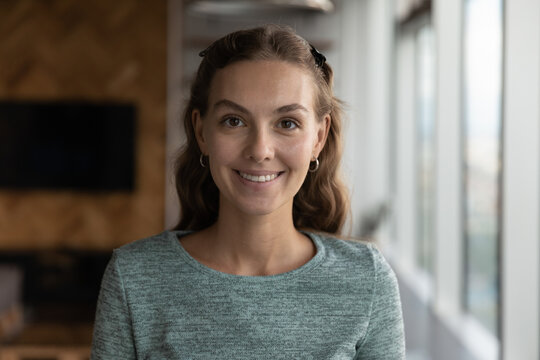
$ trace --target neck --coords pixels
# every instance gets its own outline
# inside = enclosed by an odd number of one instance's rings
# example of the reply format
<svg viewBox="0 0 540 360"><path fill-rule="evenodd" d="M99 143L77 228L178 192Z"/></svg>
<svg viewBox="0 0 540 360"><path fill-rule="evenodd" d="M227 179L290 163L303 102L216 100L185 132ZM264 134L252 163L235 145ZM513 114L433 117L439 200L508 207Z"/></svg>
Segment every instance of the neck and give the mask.
<svg viewBox="0 0 540 360"><path fill-rule="evenodd" d="M311 241L294 227L291 202L272 214L262 215L244 214L235 209L230 209L225 205L220 208L218 221L209 230L212 234L212 248L227 272L246 275L266 275L288 271L300 266L314 255L315 250Z"/></svg>

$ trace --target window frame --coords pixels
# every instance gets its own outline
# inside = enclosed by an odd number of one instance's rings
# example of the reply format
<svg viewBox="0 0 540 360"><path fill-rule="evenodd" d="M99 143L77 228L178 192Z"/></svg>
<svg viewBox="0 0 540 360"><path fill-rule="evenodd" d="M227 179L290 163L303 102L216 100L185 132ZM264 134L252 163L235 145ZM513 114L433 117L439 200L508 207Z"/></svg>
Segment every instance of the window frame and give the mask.
<svg viewBox="0 0 540 360"><path fill-rule="evenodd" d="M502 359L540 359L540 267L540 15L540 3L536 1L512 0L504 3L505 29L504 119L503 124L504 139L503 144L503 206L502 262L503 266L502 281Z"/></svg>

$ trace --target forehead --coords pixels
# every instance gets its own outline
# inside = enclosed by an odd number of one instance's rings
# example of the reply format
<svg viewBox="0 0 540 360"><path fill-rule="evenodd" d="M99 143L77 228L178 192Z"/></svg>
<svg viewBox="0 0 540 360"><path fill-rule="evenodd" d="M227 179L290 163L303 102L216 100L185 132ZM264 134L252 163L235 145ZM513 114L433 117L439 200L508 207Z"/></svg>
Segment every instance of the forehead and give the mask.
<svg viewBox="0 0 540 360"><path fill-rule="evenodd" d="M306 70L297 65L277 60L259 60L255 61L239 61L217 71L211 83L209 98L209 107L219 101L225 99L236 102L252 111L271 111L282 106L294 103L300 104L313 112L315 83L311 74Z"/></svg>

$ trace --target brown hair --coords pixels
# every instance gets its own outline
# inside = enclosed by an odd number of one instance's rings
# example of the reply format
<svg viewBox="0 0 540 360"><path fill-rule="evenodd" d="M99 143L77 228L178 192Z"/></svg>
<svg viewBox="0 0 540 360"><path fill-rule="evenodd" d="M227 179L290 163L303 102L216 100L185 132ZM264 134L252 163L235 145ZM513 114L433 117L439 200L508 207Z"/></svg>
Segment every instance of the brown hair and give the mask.
<svg viewBox="0 0 540 360"><path fill-rule="evenodd" d="M185 132L187 141L180 153L176 163L176 186L181 208L181 217L176 229L199 230L210 226L217 220L219 207L219 191L207 167L202 167L199 160L201 154L195 135L191 119L193 110L198 109L202 117L207 110L210 86L216 71L241 60L278 60L288 62L306 68L312 73L317 84L315 108L320 120L328 113L331 117L331 123L326 143L319 156L320 165L318 171L309 173L293 201L293 219L295 227L336 234L340 233L349 211L349 203L346 189L341 180L339 168L342 154L342 142L341 138L342 116L341 102L334 97L332 88L333 72L330 66L326 63L321 66L317 65L309 43L294 32L291 28L278 25L266 25L261 27L233 32L218 40L200 54L203 58L191 88L191 95L183 116Z"/></svg>

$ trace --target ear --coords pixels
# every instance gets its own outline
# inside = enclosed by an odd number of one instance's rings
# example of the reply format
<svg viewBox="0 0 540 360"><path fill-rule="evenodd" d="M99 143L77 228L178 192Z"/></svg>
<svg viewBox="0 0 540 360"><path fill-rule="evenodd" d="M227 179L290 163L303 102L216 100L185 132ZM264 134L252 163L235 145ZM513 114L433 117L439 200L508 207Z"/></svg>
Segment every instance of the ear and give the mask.
<svg viewBox="0 0 540 360"><path fill-rule="evenodd" d="M198 109L194 109L192 112L191 116L191 120L195 135L197 142L202 153L205 155L207 154L207 148L204 136L203 127L203 120L201 116L200 112Z"/></svg>
<svg viewBox="0 0 540 360"><path fill-rule="evenodd" d="M319 122L317 132L316 140L313 151L313 158L317 158L324 147L327 139L331 123L331 118L330 114L326 114L323 119Z"/></svg>

